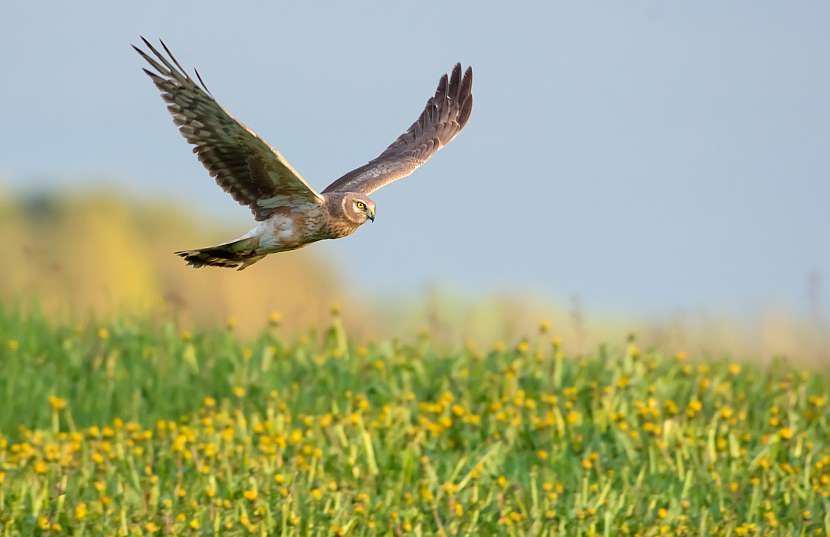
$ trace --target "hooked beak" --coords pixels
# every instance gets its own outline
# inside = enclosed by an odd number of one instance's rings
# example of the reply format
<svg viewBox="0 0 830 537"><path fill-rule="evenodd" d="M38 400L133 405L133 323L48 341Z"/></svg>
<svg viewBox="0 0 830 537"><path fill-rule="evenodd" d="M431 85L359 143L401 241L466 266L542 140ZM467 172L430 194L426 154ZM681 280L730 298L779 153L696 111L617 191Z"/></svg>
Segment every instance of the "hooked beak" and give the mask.
<svg viewBox="0 0 830 537"><path fill-rule="evenodd" d="M375 221L375 208L373 207L371 207L367 213L367 217L373 222Z"/></svg>

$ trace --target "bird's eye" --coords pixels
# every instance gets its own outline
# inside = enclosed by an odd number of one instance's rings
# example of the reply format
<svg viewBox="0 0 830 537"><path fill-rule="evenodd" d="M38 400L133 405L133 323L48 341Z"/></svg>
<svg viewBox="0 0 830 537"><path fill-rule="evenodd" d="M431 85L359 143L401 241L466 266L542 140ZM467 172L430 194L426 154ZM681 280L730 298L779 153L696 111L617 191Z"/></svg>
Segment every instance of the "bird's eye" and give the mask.
<svg viewBox="0 0 830 537"><path fill-rule="evenodd" d="M366 208L366 207L365 203L361 201L357 201L356 203L356 207L360 210L365 210Z"/></svg>

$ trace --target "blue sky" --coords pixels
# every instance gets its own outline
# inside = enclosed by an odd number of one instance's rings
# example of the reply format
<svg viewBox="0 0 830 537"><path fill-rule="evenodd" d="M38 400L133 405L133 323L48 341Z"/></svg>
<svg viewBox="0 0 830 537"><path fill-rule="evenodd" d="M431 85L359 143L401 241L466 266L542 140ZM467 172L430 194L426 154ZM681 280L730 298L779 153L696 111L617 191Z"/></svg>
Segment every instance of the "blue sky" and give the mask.
<svg viewBox="0 0 830 537"><path fill-rule="evenodd" d="M475 108L465 132L414 175L374 194L379 218L350 238L313 246L372 294L412 293L433 282L470 292L516 289L561 299L577 295L589 309L655 312L702 308L748 311L774 303L803 308L807 274L816 271L830 278L830 68L830 4L823 2L734 1L530 2L309 2L30 2L6 0L0 18L2 127L0 134L0 180L20 188L100 182L143 196L169 196L203 213L216 215L241 233L249 226L247 209L235 205L212 182L182 141L129 45L139 34L164 38L185 66L198 66L217 99L277 148L317 188L375 156L415 119L440 76L457 61L475 66Z"/></svg>

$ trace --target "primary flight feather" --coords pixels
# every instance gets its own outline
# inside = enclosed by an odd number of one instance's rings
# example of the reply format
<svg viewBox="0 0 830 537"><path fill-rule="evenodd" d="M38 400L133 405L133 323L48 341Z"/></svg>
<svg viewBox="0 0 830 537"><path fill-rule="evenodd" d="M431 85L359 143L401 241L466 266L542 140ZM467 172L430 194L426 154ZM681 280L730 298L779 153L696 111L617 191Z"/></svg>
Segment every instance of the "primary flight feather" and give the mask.
<svg viewBox="0 0 830 537"><path fill-rule="evenodd" d="M258 224L252 230L232 242L207 248L175 252L195 268L207 265L244 269L269 254L296 249L316 241L348 236L364 223L375 218L375 203L367 196L385 185L409 175L458 134L468 121L472 108L472 70L469 66L463 74L460 63L455 65L450 76L443 75L435 92L416 121L375 159L335 180L320 193L314 190L278 151L222 108L211 94L196 71L198 83L187 74L162 41L163 53L142 37L146 50L132 46L150 65L144 71L160 91L177 126L209 173L224 190L240 203L250 207Z"/></svg>

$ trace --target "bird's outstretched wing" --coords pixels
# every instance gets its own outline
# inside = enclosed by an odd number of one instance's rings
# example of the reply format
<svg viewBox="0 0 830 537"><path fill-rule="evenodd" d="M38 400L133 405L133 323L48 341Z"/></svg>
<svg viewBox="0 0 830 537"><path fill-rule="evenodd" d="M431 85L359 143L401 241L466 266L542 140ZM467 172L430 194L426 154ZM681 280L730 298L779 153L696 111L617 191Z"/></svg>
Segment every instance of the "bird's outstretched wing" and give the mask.
<svg viewBox="0 0 830 537"><path fill-rule="evenodd" d="M212 96L196 72L201 87L186 73L163 42L161 44L167 55L161 53L142 37L143 42L155 58L134 45L133 47L155 70L143 69L160 91L177 126L188 142L194 146L193 151L219 185L241 204L250 206L257 220L266 220L275 207L322 203L322 197L313 190L281 154L222 108Z"/></svg>
<svg viewBox="0 0 830 537"><path fill-rule="evenodd" d="M323 190L323 193L334 191L348 191L369 194L394 181L408 176L440 149L451 141L465 125L471 113L473 101L472 94L472 68L468 67L462 78L461 64L456 64L449 79L446 74L440 79L435 95L428 100L424 110L412 126L376 158L365 165L351 171L335 181Z"/></svg>

